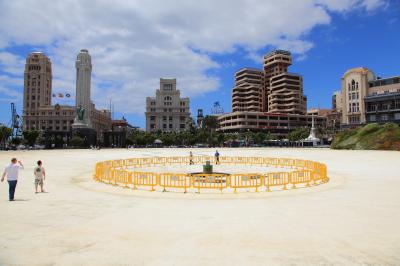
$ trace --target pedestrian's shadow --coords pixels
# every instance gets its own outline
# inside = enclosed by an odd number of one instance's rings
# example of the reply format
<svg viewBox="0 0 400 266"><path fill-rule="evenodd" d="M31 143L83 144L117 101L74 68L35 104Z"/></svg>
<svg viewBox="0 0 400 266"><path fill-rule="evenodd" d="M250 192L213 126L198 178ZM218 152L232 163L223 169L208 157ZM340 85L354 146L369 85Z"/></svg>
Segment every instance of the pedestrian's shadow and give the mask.
<svg viewBox="0 0 400 266"><path fill-rule="evenodd" d="M15 199L12 201L30 201L30 199Z"/></svg>

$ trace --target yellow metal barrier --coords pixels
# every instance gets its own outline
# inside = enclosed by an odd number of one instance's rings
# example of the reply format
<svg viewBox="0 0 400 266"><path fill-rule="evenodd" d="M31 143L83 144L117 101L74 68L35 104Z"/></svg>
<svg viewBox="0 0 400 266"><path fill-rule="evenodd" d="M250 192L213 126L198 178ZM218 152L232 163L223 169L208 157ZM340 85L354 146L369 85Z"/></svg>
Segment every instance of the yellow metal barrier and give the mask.
<svg viewBox="0 0 400 266"><path fill-rule="evenodd" d="M163 187L164 191L166 191L166 188L183 188L185 193L187 192L187 188L191 188L192 184L191 176L184 174L167 173L163 173L159 175L160 186Z"/></svg>
<svg viewBox="0 0 400 266"><path fill-rule="evenodd" d="M226 156L220 157L220 165L244 165L287 168L295 169L294 171L286 172L254 173L240 174L236 173L228 174L215 173L211 174L195 173L197 174L179 173L163 173L145 172L143 168L146 167L172 165L190 165L190 157L175 156L173 157L159 157L137 158L104 161L96 164L94 177L96 181L107 183L117 186L128 187L135 189L139 187L148 187L152 191L161 188L165 191L170 188L181 189L185 192L189 189L194 189L199 192L205 189L223 190L230 188L235 192L239 189L249 189L253 188L256 192L262 190L271 192L271 188L279 189L296 188L300 186L307 187L311 185L317 185L325 183L329 181L326 165L321 163L307 160L284 158L254 157L232 157ZM215 164L215 158L210 156L193 156L193 164L204 164L207 160ZM135 170L141 168L139 172Z"/></svg>
<svg viewBox="0 0 400 266"><path fill-rule="evenodd" d="M224 174L204 174L200 173L202 174L191 174L192 178L193 186L195 189L196 187L199 193L201 189L218 189L222 191L223 189L228 187L228 176L230 175Z"/></svg>
<svg viewBox="0 0 400 266"><path fill-rule="evenodd" d="M235 174L230 176L230 187L235 189L234 190L235 194L236 193L238 188L255 188L255 191L258 192L258 190L263 184L264 176L259 174Z"/></svg>

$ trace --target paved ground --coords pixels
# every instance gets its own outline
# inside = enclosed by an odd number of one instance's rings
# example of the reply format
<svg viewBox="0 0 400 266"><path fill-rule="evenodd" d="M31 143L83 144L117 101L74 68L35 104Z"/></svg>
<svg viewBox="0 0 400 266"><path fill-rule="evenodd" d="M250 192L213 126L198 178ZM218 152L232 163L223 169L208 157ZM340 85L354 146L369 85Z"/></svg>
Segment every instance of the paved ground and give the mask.
<svg viewBox="0 0 400 266"><path fill-rule="evenodd" d="M16 202L7 202L7 183L0 183L0 265L294 265L400 265L400 153L377 151L333 151L326 149L220 149L221 155L253 155L300 158L315 160L326 163L331 181L327 184L311 188L265 193L221 194L190 194L132 191L93 182L91 176L95 162L108 159L161 155L188 155L188 149L149 149L145 150L95 150L0 152L0 164L7 165L10 157L16 156L27 165L17 186ZM46 188L50 193L34 194L32 171L34 162L39 159L43 160L48 174ZM212 155L215 150L199 149L193 153Z"/></svg>

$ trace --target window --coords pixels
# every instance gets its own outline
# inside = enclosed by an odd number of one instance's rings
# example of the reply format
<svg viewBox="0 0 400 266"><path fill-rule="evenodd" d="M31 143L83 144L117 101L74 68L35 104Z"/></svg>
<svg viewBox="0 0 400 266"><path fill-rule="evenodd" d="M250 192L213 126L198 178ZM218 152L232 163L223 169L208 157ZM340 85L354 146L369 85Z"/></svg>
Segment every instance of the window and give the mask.
<svg viewBox="0 0 400 266"><path fill-rule="evenodd" d="M384 121L390 120L389 119L388 114L382 114L381 116L381 120Z"/></svg>
<svg viewBox="0 0 400 266"><path fill-rule="evenodd" d="M163 90L168 91L172 91L172 84L164 84L163 86Z"/></svg>
<svg viewBox="0 0 400 266"><path fill-rule="evenodd" d="M155 116L151 116L150 119L150 121L155 121Z"/></svg>
<svg viewBox="0 0 400 266"><path fill-rule="evenodd" d="M172 124L169 124L169 129L172 129Z"/></svg>
<svg viewBox="0 0 400 266"><path fill-rule="evenodd" d="M376 116L374 115L370 115L370 119L368 120L372 121L376 121Z"/></svg>
<svg viewBox="0 0 400 266"><path fill-rule="evenodd" d="M395 121L396 120L400 120L400 113L395 113L394 116Z"/></svg>

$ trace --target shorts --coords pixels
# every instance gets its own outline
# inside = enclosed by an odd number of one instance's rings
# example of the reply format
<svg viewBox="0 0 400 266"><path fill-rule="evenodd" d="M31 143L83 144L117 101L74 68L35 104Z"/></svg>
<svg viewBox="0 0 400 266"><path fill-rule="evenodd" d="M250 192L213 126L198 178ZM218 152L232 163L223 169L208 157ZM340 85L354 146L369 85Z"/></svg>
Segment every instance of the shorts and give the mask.
<svg viewBox="0 0 400 266"><path fill-rule="evenodd" d="M35 186L38 185L42 186L43 184L43 179L35 179Z"/></svg>

